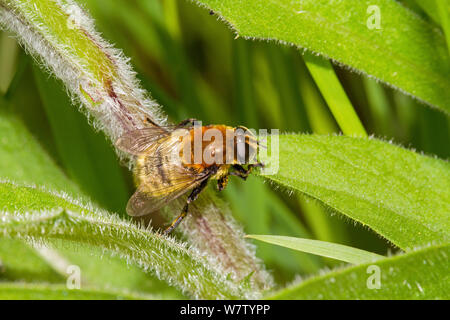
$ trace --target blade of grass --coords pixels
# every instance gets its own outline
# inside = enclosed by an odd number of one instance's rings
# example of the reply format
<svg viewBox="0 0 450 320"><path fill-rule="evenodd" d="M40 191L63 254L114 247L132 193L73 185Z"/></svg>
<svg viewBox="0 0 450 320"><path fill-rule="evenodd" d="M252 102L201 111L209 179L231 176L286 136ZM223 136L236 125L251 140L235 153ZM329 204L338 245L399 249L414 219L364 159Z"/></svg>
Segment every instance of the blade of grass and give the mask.
<svg viewBox="0 0 450 320"><path fill-rule="evenodd" d="M390 103L384 89L380 84L373 80L368 78L364 78L363 81L371 114L372 121L374 122L374 131L384 136L391 137L393 136L393 129L392 131L394 115L391 108Z"/></svg>
<svg viewBox="0 0 450 320"><path fill-rule="evenodd" d="M236 94L235 97L235 106L236 104L235 112L240 113L241 121L251 128L256 129L258 122L256 108L254 100L254 90L252 78L252 71L251 44L242 39L233 40L233 69L234 81L233 81Z"/></svg>
<svg viewBox="0 0 450 320"><path fill-rule="evenodd" d="M284 113L281 106L279 98L279 93L272 83L272 78L269 63L266 52L266 46L257 45L253 56L254 70L255 103L257 104L261 115L261 121L265 124L267 128L281 128L284 123Z"/></svg>
<svg viewBox="0 0 450 320"><path fill-rule="evenodd" d="M304 225L300 217L293 212L274 192L269 192L267 198L272 215L272 224L270 229L270 233L281 234L299 237L311 237L311 232ZM286 261L285 264L290 266L291 270L296 274L301 270L307 274L314 274L324 267L323 261L318 257L303 253L299 253L298 258L295 254L298 263L290 263ZM285 256L291 260L288 250Z"/></svg>
<svg viewBox="0 0 450 320"><path fill-rule="evenodd" d="M299 251L313 254L346 262L353 264L359 264L376 261L383 258L383 256L363 250L347 246L329 242L307 239L282 236L264 235L245 235L249 238L284 247Z"/></svg>
<svg viewBox="0 0 450 320"><path fill-rule="evenodd" d="M301 79L300 82L300 91L305 102L305 106L309 121L312 127L313 133L320 134L328 134L337 133L339 130L333 117L326 105L305 64L303 59L299 58L298 61ZM334 242L342 242L347 240L345 234L346 232L343 220L333 219L331 220L329 216L321 205L299 195L298 201L307 224L312 231L315 237L319 240ZM325 260L329 263L334 263L334 260Z"/></svg>
<svg viewBox="0 0 450 320"><path fill-rule="evenodd" d="M299 84L302 97L305 103L305 107L308 119L309 122L314 133L319 134L324 134L337 133L338 129L332 115L324 102L316 85L308 72L303 61L301 66L299 66L301 79Z"/></svg>
<svg viewBox="0 0 450 320"><path fill-rule="evenodd" d="M450 55L450 6L448 2L449 1L441 0L434 0L436 6L438 10L441 25L443 29L446 36L447 45Z"/></svg>
<svg viewBox="0 0 450 320"><path fill-rule="evenodd" d="M297 75L293 70L292 62L286 49L267 45L266 50L271 68L273 85L276 89L278 93L280 102L284 116L284 120L288 129L303 132L310 132L310 127L307 118L302 99L299 92Z"/></svg>
<svg viewBox="0 0 450 320"><path fill-rule="evenodd" d="M368 135L353 107L337 77L333 68L333 67L329 61L313 54L305 53L304 58L307 67L316 83L343 133L347 135L366 136Z"/></svg>
<svg viewBox="0 0 450 320"><path fill-rule="evenodd" d="M232 204L233 212L246 227L245 231L248 233L263 232L270 233L276 232L274 228L283 229L284 232L300 237L306 237L310 236L306 229L298 219L292 215L289 209L270 189L255 178L250 178L244 183L238 183L238 181L233 181L233 185L228 186L224 191L227 198ZM285 254L281 256L279 250L274 250L269 245L262 244L257 247L258 256L262 258L272 268L277 268L282 271L283 275L279 275L279 279L285 276L284 281L289 280L285 275L290 271L292 276L297 272L311 274L315 272L323 265L313 257L305 254ZM245 199L254 199L250 203Z"/></svg>
<svg viewBox="0 0 450 320"><path fill-rule="evenodd" d="M165 21L167 28L168 31L174 39L180 39L181 35L178 14L178 9L177 0L167 0L169 1L164 1L162 4L164 9L164 13Z"/></svg>

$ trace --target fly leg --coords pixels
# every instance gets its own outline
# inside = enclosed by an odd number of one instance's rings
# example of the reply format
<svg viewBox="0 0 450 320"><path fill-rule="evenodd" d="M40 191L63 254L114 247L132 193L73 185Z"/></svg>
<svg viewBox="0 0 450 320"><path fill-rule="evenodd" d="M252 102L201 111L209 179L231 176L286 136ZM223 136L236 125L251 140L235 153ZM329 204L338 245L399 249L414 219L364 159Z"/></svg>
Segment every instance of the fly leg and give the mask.
<svg viewBox="0 0 450 320"><path fill-rule="evenodd" d="M231 175L239 177L245 181L247 178L250 172L242 166L240 165L233 165L233 167L234 171L230 172Z"/></svg>
<svg viewBox="0 0 450 320"><path fill-rule="evenodd" d="M209 178L207 178L198 186L194 188L190 195L188 196L187 201L181 213L171 224L164 232L164 235L167 235L176 228L187 214L188 212L188 208L190 203L196 200L198 196L203 190L207 185Z"/></svg>
<svg viewBox="0 0 450 320"><path fill-rule="evenodd" d="M181 128L185 127L189 125L190 126L194 126L195 122L199 121L198 120L193 118L188 118L190 119L186 119L177 124L176 128Z"/></svg>
<svg viewBox="0 0 450 320"><path fill-rule="evenodd" d="M218 180L218 182L217 186L219 191L220 191L224 190L228 183L228 175L226 175L222 177Z"/></svg>
<svg viewBox="0 0 450 320"><path fill-rule="evenodd" d="M249 164L246 170L242 165L233 165L233 169L236 170L230 173L230 174L239 177L245 181L250 173L251 173L252 169L256 167L263 168L265 164L261 163L258 163L254 164Z"/></svg>
<svg viewBox="0 0 450 320"><path fill-rule="evenodd" d="M259 163L249 164L248 167L248 173L250 173L253 168L264 168L265 166L266 165L261 162L257 162Z"/></svg>

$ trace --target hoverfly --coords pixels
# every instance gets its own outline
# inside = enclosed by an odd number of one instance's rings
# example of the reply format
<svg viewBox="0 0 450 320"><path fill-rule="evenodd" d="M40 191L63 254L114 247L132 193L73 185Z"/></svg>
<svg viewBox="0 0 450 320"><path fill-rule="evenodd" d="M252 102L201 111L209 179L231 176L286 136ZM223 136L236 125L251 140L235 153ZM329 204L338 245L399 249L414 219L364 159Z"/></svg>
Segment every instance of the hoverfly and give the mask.
<svg viewBox="0 0 450 320"><path fill-rule="evenodd" d="M233 127L221 125L196 126L196 119L188 119L181 122L177 125L168 127L160 126L148 119L152 126L127 132L117 140L116 145L119 149L137 157L134 174L138 188L128 202L126 210L130 216L143 216L158 210L173 200L192 190L180 215L165 229L164 234L168 234L179 225L183 218L187 215L189 204L195 200L207 185L209 180L217 180L217 186L219 191L223 190L227 184L229 175L237 176L245 180L254 167L264 167L262 163L254 161L260 145L256 136L245 127ZM202 139L210 129L220 133L224 139L211 139L210 143ZM207 161L203 158L197 161L195 151L200 151L201 155L208 154L212 156L213 160ZM195 134L199 132L202 138L199 150L195 143Z"/></svg>

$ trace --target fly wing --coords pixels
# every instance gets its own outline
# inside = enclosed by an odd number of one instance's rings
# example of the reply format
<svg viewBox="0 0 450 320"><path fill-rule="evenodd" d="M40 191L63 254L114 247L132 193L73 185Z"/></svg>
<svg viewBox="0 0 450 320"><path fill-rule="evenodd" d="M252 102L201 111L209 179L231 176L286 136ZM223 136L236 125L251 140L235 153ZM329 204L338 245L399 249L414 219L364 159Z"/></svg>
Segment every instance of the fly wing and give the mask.
<svg viewBox="0 0 450 320"><path fill-rule="evenodd" d="M183 166L182 161L179 155L181 143L180 139L175 134L159 139L157 144L153 144L146 150L145 154L138 158L136 170L136 175L140 185L135 193L128 202L127 209L127 213L132 216L141 216L154 212L198 185L212 174L207 170L200 171L190 169Z"/></svg>
<svg viewBox="0 0 450 320"><path fill-rule="evenodd" d="M151 186L143 184L139 187L130 199L127 205L127 213L131 216L141 216L146 215L160 209L175 199L181 196L198 185L210 176L210 174L206 172L196 175L189 173L187 169L182 169L184 172L178 171L182 168L176 168L176 170L172 170L166 173L172 175L172 179L170 180L170 184L166 183L162 183L158 186L155 185Z"/></svg>
<svg viewBox="0 0 450 320"><path fill-rule="evenodd" d="M171 134L171 131L164 127L158 127L154 126L141 129L134 130L127 132L118 139L115 144L121 150L130 154L134 155L138 155L142 153L148 149L154 144L161 139Z"/></svg>

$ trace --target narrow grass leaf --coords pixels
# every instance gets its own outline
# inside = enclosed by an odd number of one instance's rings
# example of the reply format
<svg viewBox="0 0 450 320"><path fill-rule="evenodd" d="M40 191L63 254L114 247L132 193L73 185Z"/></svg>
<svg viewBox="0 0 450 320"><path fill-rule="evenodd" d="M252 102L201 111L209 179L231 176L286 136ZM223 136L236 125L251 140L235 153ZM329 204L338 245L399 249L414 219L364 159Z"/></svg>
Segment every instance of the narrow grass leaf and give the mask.
<svg viewBox="0 0 450 320"><path fill-rule="evenodd" d="M307 53L305 53L304 57L306 65L321 92L340 128L344 134L349 135L368 136L348 97L339 81L331 64L327 59Z"/></svg>
<svg viewBox="0 0 450 320"><path fill-rule="evenodd" d="M383 258L383 256L359 249L334 243L316 240L282 236L264 235L248 235L245 237L258 240L265 242L299 251L313 254L346 262L354 264L359 264L376 261Z"/></svg>
<svg viewBox="0 0 450 320"><path fill-rule="evenodd" d="M450 53L450 6L448 2L449 1L441 0L434 0L436 4L439 14L440 22L446 36L447 45L449 50L449 55Z"/></svg>

